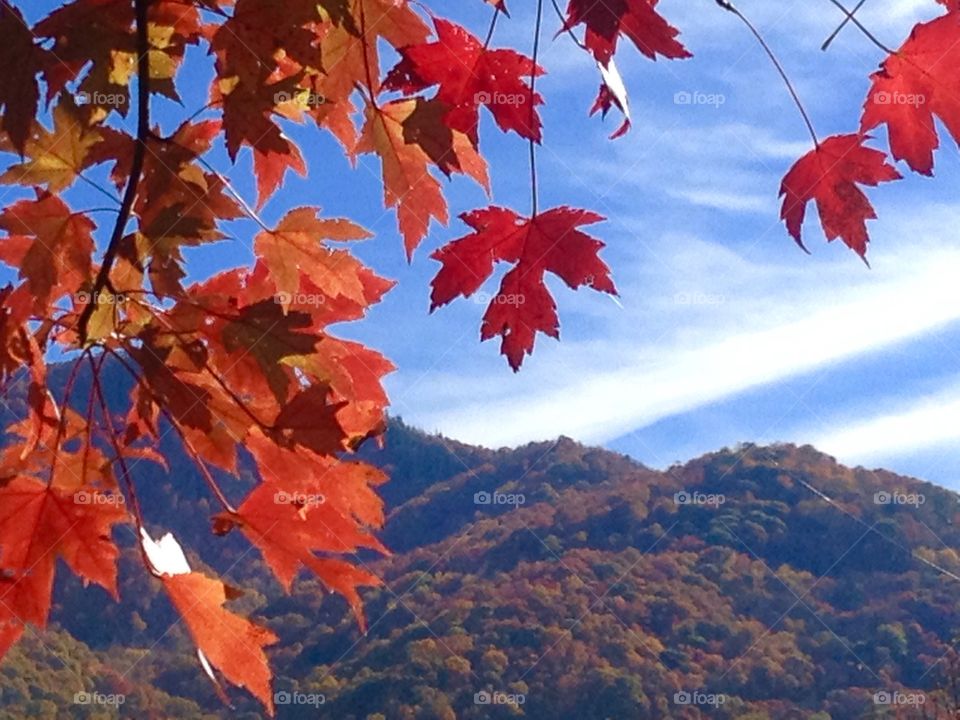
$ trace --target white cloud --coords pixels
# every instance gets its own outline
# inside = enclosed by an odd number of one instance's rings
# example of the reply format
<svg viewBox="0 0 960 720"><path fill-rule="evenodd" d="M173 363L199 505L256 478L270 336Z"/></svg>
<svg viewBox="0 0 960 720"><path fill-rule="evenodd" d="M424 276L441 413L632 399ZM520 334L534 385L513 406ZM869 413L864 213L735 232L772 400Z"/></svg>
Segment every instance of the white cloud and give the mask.
<svg viewBox="0 0 960 720"><path fill-rule="evenodd" d="M953 389L907 403L893 412L870 418L858 423L844 424L813 434L813 444L822 449L848 462L873 462L920 450L937 447L951 441L960 440L960 388Z"/></svg>
<svg viewBox="0 0 960 720"><path fill-rule="evenodd" d="M745 194L706 189L683 189L670 191L670 194L677 198L700 206L735 212L769 212L770 206L770 197L752 194Z"/></svg>

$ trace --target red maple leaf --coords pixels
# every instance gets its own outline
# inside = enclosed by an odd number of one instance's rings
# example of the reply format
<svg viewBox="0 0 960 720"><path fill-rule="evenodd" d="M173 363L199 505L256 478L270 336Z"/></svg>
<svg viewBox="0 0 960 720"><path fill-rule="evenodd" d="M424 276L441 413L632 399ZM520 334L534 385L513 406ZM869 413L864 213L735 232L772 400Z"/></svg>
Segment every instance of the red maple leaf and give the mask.
<svg viewBox="0 0 960 720"><path fill-rule="evenodd" d="M861 121L861 132L865 133L882 124L887 126L891 153L895 159L904 160L916 172L931 176L934 164L933 151L940 145L933 117L939 118L956 141L960 142L960 81L956 69L960 64L960 14L950 13L927 23L918 24L900 49L885 60L880 69L871 76L873 82L866 100Z"/></svg>
<svg viewBox="0 0 960 720"><path fill-rule="evenodd" d="M400 51L401 60L388 75L383 88L414 93L438 84L437 99L450 106L444 119L449 128L465 133L476 144L480 105L486 106L502 130L515 132L527 139L541 141L541 121L533 108L543 103L541 96L533 92L527 80L535 74L540 76L545 72L529 58L515 51L507 49L490 50L475 36L464 28L450 21L434 18L438 41L405 47Z"/></svg>
<svg viewBox="0 0 960 720"><path fill-rule="evenodd" d="M37 111L39 92L36 76L47 59L47 53L35 43L34 36L19 10L13 7L5 0L0 0L0 37L4 38L0 46L0 67L5 68L0 78L0 104L4 109L0 123L17 149L23 153Z"/></svg>
<svg viewBox="0 0 960 720"><path fill-rule="evenodd" d="M801 248L806 250L800 237L807 203L812 200L816 201L822 227L828 241L840 238L864 260L869 240L865 220L877 218L874 209L857 184L873 185L902 178L896 169L886 162L886 156L883 152L863 146L866 137L856 134L833 136L821 142L818 147L798 160L784 177L780 192L783 199L781 214L789 232Z"/></svg>
<svg viewBox="0 0 960 720"><path fill-rule="evenodd" d="M273 117L279 99L297 92L297 80L306 63L319 61L320 54L315 24L318 18L316 4L302 1L281 3L250 0L238 4L228 20L210 33L210 45L220 77L211 86L212 101L223 104L223 125L227 150L233 162L243 145L253 148L255 173L257 177L258 207L263 205L279 187L288 168L305 177L306 166L299 148L285 135Z"/></svg>
<svg viewBox="0 0 960 720"><path fill-rule="evenodd" d="M447 244L431 255L443 265L432 281L431 310L448 303L460 294L467 298L478 290L492 273L496 262L510 262L515 265L503 278L499 291L490 302L481 324L481 340L487 340L498 334L502 337L501 350L515 372L519 369L526 354L532 354L536 333L540 331L554 338L559 338L559 321L554 300L544 282L544 274L549 270L573 289L586 285L596 290L616 294L609 268L598 257L602 242L578 230L580 226L603 221L603 217L585 210L559 207L525 218L506 208L492 206L462 214L461 219L475 231Z"/></svg>
<svg viewBox="0 0 960 720"><path fill-rule="evenodd" d="M615 53L620 35L628 37L641 53L652 59L656 59L657 55L672 59L678 59L692 56L677 39L679 31L665 20L656 10L657 0L570 0L567 11L567 17L563 30L569 30L582 23L586 25L585 44L598 61L606 65Z"/></svg>
<svg viewBox="0 0 960 720"><path fill-rule="evenodd" d="M630 130L632 123L626 87L614 61L612 58L607 66L598 61L597 65L601 75L601 85L596 99L590 110L590 115L600 112L604 119L614 106L621 111L624 117L622 124L610 136L611 140L616 139L626 134Z"/></svg>
<svg viewBox="0 0 960 720"><path fill-rule="evenodd" d="M94 247L93 232L96 226L86 215L72 212L59 196L36 189L36 199L24 199L10 205L0 211L0 229L8 235L0 240L0 261L20 268L20 277L25 279L31 292L37 299L38 306L75 292L89 277L91 270L90 255Z"/></svg>

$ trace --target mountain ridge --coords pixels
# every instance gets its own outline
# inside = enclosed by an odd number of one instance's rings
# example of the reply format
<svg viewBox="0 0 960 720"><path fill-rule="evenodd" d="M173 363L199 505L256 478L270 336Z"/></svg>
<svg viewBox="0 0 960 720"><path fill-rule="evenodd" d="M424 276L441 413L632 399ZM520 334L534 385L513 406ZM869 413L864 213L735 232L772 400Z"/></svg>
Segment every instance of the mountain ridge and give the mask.
<svg viewBox="0 0 960 720"><path fill-rule="evenodd" d="M921 692L936 696L960 619L954 584L960 572L960 509L955 492L880 469L849 468L809 446L741 444L658 471L622 455L564 438L491 451L413 429L398 418L390 421L382 448L364 447L360 454L392 475L382 489L389 515L381 537L395 554L387 559L365 554L359 560L385 580L384 588L364 593L370 630L361 636L341 598L325 594L313 577L301 574L290 596L282 593L258 557L238 536L211 537L208 519L216 510L184 455L166 444L170 473L145 463L137 478L151 531L172 531L183 540L193 565L212 568L247 593L232 605L274 630L282 639L270 652L282 698L313 700L278 704L278 716L369 720L485 718L737 718L748 719L885 717L889 707L875 703L876 693ZM119 530L121 602L114 605L99 588L84 588L64 571L58 575L53 629L26 638L0 666L0 717L256 718L261 711L242 692L233 694L236 709L223 708L198 669L188 639L158 589L139 569L132 530ZM122 707L75 704L76 692L124 695ZM237 499L256 480L246 472L223 485Z"/></svg>

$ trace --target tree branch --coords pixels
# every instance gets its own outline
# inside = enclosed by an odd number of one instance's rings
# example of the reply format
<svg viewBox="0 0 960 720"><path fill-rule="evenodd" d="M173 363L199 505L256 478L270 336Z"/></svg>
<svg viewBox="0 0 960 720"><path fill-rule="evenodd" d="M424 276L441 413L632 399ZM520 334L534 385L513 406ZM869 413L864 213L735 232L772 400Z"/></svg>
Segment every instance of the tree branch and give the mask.
<svg viewBox="0 0 960 720"><path fill-rule="evenodd" d="M150 132L149 106L150 96L149 42L148 33L148 8L149 0L135 0L136 43L138 58L137 95L138 105L138 122L136 143L129 176L119 212L109 244L91 290L91 297L96 298L105 288L109 287L109 277L135 201L146 153L146 145ZM86 305L80 315L78 325L78 336L81 347L86 345L88 324L97 305L94 301Z"/></svg>

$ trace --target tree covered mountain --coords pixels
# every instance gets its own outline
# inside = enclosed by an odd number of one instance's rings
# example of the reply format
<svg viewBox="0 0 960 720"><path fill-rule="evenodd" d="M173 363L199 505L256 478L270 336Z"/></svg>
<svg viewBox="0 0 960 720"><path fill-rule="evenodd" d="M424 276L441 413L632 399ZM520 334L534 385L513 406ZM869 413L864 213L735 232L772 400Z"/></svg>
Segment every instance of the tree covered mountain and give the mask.
<svg viewBox="0 0 960 720"><path fill-rule="evenodd" d="M952 643L960 626L960 506L954 492L887 472L847 468L810 447L743 445L658 472L620 455L567 440L492 451L421 433L396 420L389 427L383 448L362 451L392 476L383 490L390 512L383 538L394 556L359 558L386 581L383 588L365 593L368 633L361 635L342 598L329 595L307 574L285 596L256 555L238 535L213 536L204 485L172 440L164 441L169 471L146 461L137 466L139 493L154 535L169 530L200 551L190 562L212 568L246 592L232 604L268 626L282 638L272 649L279 717L372 720L515 718L770 718L922 717L951 677ZM0 718L257 718L260 707L240 693L231 693L235 708L225 708L200 670L184 630L156 583L138 571L133 529L125 526L115 533L122 547L120 603L60 573L52 629L28 634L0 665ZM255 478L248 475L224 483L238 498ZM119 404L127 391L120 380L111 386ZM6 422L16 414L17 397L9 397Z"/></svg>

